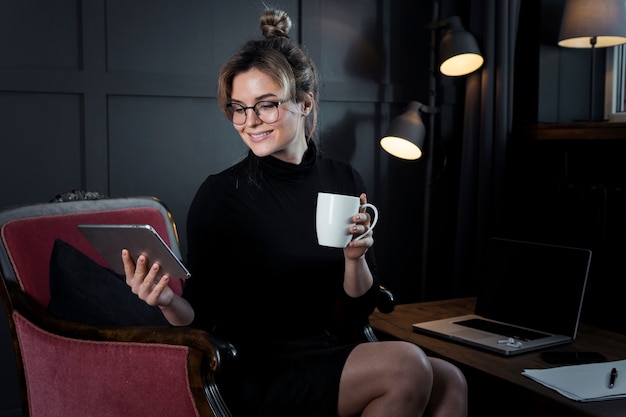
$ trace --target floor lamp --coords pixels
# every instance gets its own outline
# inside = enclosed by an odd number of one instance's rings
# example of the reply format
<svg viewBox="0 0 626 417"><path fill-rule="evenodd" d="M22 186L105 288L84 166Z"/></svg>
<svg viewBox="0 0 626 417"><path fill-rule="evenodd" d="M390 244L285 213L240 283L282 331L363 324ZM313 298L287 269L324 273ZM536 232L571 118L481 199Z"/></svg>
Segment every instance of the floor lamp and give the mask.
<svg viewBox="0 0 626 417"><path fill-rule="evenodd" d="M624 0L567 0L565 6L561 24L558 45L562 47L575 48L591 48L591 55L589 111L589 121L594 121L595 69L595 60L596 48L612 47L626 42L626 5Z"/></svg>
<svg viewBox="0 0 626 417"><path fill-rule="evenodd" d="M432 21L427 27L430 31L429 84L429 95L428 106L414 100L409 103L404 113L393 119L380 143L381 147L390 154L401 159L410 160L415 160L425 156L425 181L423 211L422 257L421 261L420 294L422 301L425 299L428 250L429 239L430 203L430 188L432 180L433 148L435 137L435 118L438 111L436 104L437 85L436 54L438 31L442 29L447 29L439 44L439 71L443 74L449 76L463 76L473 72L482 66L483 59L475 39L469 32L465 31L458 16L453 16L444 20L439 20L439 2L434 0ZM420 112L429 114L429 127L427 136Z"/></svg>

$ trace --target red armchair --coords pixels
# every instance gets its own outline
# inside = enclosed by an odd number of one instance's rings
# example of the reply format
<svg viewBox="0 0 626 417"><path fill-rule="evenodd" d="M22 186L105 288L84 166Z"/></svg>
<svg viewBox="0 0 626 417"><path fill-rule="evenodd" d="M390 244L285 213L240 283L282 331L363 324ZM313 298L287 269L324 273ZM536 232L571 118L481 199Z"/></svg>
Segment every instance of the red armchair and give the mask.
<svg viewBox="0 0 626 417"><path fill-rule="evenodd" d="M178 255L178 236L171 214L161 202L151 197L103 199L29 205L4 209L0 213L1 240L0 251L1 297L7 313L16 356L24 416L66 417L111 416L210 416L225 417L230 415L220 396L215 380L224 360L237 354L232 346L196 329L161 326L105 326L80 323L57 318L47 310L50 299L50 260L54 242L58 237L96 260L104 262L76 228L78 223L147 223L153 225ZM174 279L171 288L180 293L183 285Z"/></svg>

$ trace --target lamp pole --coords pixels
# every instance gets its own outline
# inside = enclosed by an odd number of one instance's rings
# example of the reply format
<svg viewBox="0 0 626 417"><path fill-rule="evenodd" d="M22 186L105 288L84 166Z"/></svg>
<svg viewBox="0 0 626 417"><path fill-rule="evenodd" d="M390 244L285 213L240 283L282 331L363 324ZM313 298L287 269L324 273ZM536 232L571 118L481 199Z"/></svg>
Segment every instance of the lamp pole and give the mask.
<svg viewBox="0 0 626 417"><path fill-rule="evenodd" d="M594 116L594 111L595 79L595 58L597 39L596 35L590 38L591 52L591 57L590 80L590 87L589 110L589 121L595 121Z"/></svg>

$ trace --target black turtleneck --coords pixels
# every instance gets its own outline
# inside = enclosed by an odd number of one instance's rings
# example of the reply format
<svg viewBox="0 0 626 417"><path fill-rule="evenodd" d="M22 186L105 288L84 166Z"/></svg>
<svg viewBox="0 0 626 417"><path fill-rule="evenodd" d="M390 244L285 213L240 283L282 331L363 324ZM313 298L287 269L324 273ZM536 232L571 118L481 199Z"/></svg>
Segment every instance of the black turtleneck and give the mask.
<svg viewBox="0 0 626 417"><path fill-rule="evenodd" d="M260 340L271 342L313 336L324 332L338 296L347 297L342 288L344 265L343 249L320 247L316 242L315 213L317 192L328 191L357 195L366 190L360 176L350 165L321 157L312 142L299 165L290 164L270 156L258 158L251 151L244 160L220 173L208 177L200 187L190 207L187 222L188 248L187 263L192 274L184 294L194 308L196 315L195 326L205 328L234 342L242 352L248 342L258 344ZM349 305L364 316L372 312L374 299L371 290L367 295L350 301Z"/></svg>

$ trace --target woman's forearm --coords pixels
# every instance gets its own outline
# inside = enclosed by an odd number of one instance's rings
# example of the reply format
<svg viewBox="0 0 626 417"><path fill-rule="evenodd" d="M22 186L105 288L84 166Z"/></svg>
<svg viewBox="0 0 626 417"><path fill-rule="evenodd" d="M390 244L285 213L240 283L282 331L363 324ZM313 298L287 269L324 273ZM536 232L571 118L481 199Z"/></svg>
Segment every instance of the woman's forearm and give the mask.
<svg viewBox="0 0 626 417"><path fill-rule="evenodd" d="M174 326L187 326L194 320L194 310L188 302L187 300L177 295L175 295L171 303L167 306L159 306L165 317L170 324Z"/></svg>
<svg viewBox="0 0 626 417"><path fill-rule="evenodd" d="M352 297L358 297L366 293L371 287L373 283L373 277L364 256L362 256L354 260L346 258L345 262L344 283L344 289L347 294Z"/></svg>

